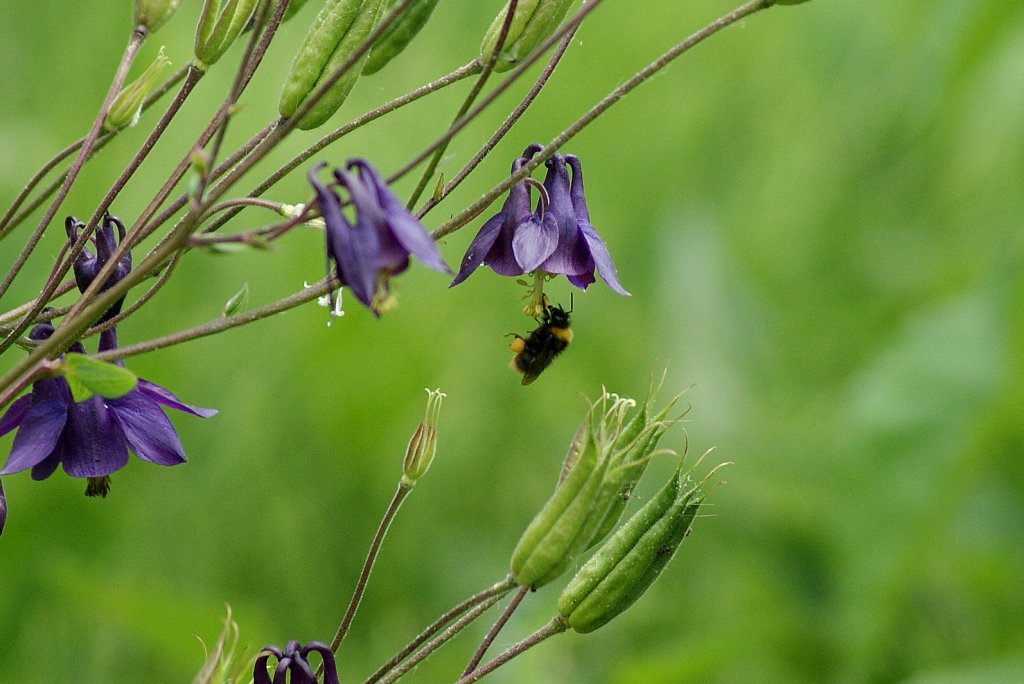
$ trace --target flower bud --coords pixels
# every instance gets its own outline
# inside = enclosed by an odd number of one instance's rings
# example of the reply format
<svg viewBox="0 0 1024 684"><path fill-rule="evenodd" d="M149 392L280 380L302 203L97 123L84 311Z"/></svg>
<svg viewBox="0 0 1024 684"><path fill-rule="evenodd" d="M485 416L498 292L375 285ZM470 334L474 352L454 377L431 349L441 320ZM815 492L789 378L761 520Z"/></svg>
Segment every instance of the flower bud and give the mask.
<svg viewBox="0 0 1024 684"><path fill-rule="evenodd" d="M517 64L555 31L568 12L573 0L521 0L517 5L508 31L493 68L497 72L507 71ZM479 58L480 64L486 64L493 54L504 25L508 7L507 2L485 34Z"/></svg>
<svg viewBox="0 0 1024 684"><path fill-rule="evenodd" d="M354 52L378 23L383 14L385 0L327 0L312 24L287 76L279 104L279 112L282 117L291 117L312 93L336 71ZM366 59L366 55L346 72L323 96L298 123L299 128L305 130L313 129L327 121L340 107L357 81Z"/></svg>
<svg viewBox="0 0 1024 684"><path fill-rule="evenodd" d="M136 80L124 87L114 100L105 118L104 127L106 131L115 131L127 126L132 127L137 123L145 98L154 87L163 68L170 63L161 47L155 60Z"/></svg>
<svg viewBox="0 0 1024 684"><path fill-rule="evenodd" d="M512 555L511 566L512 575L517 584L535 589L556 578L570 565L590 536L587 532L597 496L607 470L608 460L601 455L591 430L587 430L586 440L572 469L528 526L519 541Z"/></svg>
<svg viewBox="0 0 1024 684"><path fill-rule="evenodd" d="M136 0L133 4L133 21L135 26L144 26L150 34L156 31L176 12L181 0Z"/></svg>
<svg viewBox="0 0 1024 684"><path fill-rule="evenodd" d="M604 625L631 605L644 593L665 567L688 532L691 524L705 498L698 486L689 487L687 477L679 469L658 493L623 525L580 569L563 591L558 601L558 611L569 626L579 633L587 633Z"/></svg>
<svg viewBox="0 0 1024 684"><path fill-rule="evenodd" d="M363 75L368 75L376 72L383 68L388 62L402 52L425 25L437 4L438 0L414 0L401 15L386 28L374 45L362 69ZM388 0L387 11L391 10L399 0Z"/></svg>
<svg viewBox="0 0 1024 684"><path fill-rule="evenodd" d="M428 470L436 453L437 437L436 428L442 401L446 395L439 390L428 390L428 398L423 420L419 425L408 443L403 463L403 482L410 487Z"/></svg>
<svg viewBox="0 0 1024 684"><path fill-rule="evenodd" d="M235 40L252 16L257 0L205 0L197 28L194 51L198 67L204 69L218 61Z"/></svg>

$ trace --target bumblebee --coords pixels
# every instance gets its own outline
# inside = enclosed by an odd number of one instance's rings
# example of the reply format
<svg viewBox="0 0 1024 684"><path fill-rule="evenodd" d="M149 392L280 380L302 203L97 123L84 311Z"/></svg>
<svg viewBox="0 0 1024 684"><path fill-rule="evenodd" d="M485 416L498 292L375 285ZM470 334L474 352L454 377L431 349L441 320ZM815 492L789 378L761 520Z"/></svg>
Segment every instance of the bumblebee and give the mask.
<svg viewBox="0 0 1024 684"><path fill-rule="evenodd" d="M567 348L573 337L573 333L570 327L570 314L573 310L566 311L560 306L547 305L543 311L541 325L525 338L515 334L509 349L515 353L512 363L513 368L523 374L522 385L531 384L551 364L555 357Z"/></svg>

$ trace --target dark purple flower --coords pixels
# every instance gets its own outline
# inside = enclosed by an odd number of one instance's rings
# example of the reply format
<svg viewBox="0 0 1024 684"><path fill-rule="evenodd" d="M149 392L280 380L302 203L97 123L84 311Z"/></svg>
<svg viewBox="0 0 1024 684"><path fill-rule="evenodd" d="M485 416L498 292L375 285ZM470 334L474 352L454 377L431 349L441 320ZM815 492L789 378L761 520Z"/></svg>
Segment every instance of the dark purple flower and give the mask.
<svg viewBox="0 0 1024 684"><path fill-rule="evenodd" d="M73 401L67 381L61 376L36 380L31 393L15 400L0 420L0 436L18 427L11 451L0 475L5 475L31 468L33 479L42 480L52 474L60 463L68 476L90 478L89 494L105 495L109 475L127 465L129 448L141 459L162 465L175 465L187 460L178 436L160 405L202 417L215 415L215 410L196 407L183 403L169 390L140 378L136 387L122 397L111 399L95 395L80 403ZM101 334L100 351L117 348L116 333L111 329ZM38 340L47 339L54 330L48 322L34 328L29 337ZM84 349L77 343L69 351L83 353Z"/></svg>
<svg viewBox="0 0 1024 684"><path fill-rule="evenodd" d="M253 684L285 684L289 675L291 684L317 684L314 670L308 662L308 655L314 651L320 654L323 661L323 684L339 684L334 656L329 647L319 642L311 642L304 647L297 641L290 641L283 651L275 646L267 646L260 653L255 662L253 674ZM277 661L272 681L267 671L269 660L272 655Z"/></svg>
<svg viewBox="0 0 1024 684"><path fill-rule="evenodd" d="M83 249L73 264L76 282L81 293L86 290L112 255L117 245L124 240L126 233L124 225L115 217L107 214L95 234L96 253L92 254L87 248ZM100 290L105 291L121 280L131 271L132 261L130 251L119 259L118 264ZM86 225L73 216L67 216L65 223L69 241L73 242L78 239L78 230ZM103 322L120 313L124 298L122 297L115 302L101 317L98 322ZM118 235L116 243L114 231L116 226Z"/></svg>
<svg viewBox="0 0 1024 684"><path fill-rule="evenodd" d="M458 285L482 264L486 264L499 274L513 276L531 272L565 275L574 286L584 290L595 281L594 269L616 293L629 295L619 282L616 271L607 248L591 223L584 193L581 166L578 157L556 153L546 161L547 173L544 182L544 196L532 212L527 181L515 184L500 212L485 223L472 242L464 258L459 273L450 285ZM513 162L512 173L516 173L541 147L535 144L525 149L524 156ZM572 168L571 184L568 168Z"/></svg>
<svg viewBox="0 0 1024 684"><path fill-rule="evenodd" d="M460 270L450 286L459 284L471 275L480 265L485 264L501 276L516 276L534 270L554 251L557 245L558 230L554 217L546 213L542 216L531 211L530 187L524 181L513 185L500 212L487 221L475 237L462 261ZM527 160L525 156L513 161L512 174L517 173Z"/></svg>
<svg viewBox="0 0 1024 684"><path fill-rule="evenodd" d="M316 165L309 173L309 179L314 188L325 223L328 257L335 263L337 276L342 285L348 286L362 303L379 315L389 294L388 282L391 277L405 271L409 265L409 256L414 255L428 267L450 274L433 240L416 217L398 199L371 165L361 158L348 161L347 170L336 169L332 172L337 184L324 185L317 180L316 174L325 164ZM335 185L347 189L354 211L354 226L344 214L341 199L334 189Z"/></svg>

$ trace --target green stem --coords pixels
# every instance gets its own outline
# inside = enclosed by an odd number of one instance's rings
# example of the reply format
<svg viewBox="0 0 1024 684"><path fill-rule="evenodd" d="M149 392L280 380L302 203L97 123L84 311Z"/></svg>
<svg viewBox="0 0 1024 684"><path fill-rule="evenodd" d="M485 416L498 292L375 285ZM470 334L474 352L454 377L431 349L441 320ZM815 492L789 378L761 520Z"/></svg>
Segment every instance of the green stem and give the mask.
<svg viewBox="0 0 1024 684"><path fill-rule="evenodd" d="M356 614L382 543L393 520L401 504L414 487L401 481L392 500L381 521L372 542L352 596L346 611L331 645L331 650L336 654L347 633Z"/></svg>
<svg viewBox="0 0 1024 684"><path fill-rule="evenodd" d="M494 640L511 617L529 591L529 587L522 587L515 595L501 615L486 635L464 670L462 676L470 675L477 666Z"/></svg>
<svg viewBox="0 0 1024 684"><path fill-rule="evenodd" d="M143 29L132 30L131 36L120 61L107 94L94 121L81 146L76 157L50 205L13 265L0 285L0 299L4 295L34 249L59 209L88 158L100 133L108 111L121 89L128 72L147 35ZM0 354L6 349L15 336L10 336L0 344ZM30 323L26 322L25 327Z"/></svg>
<svg viewBox="0 0 1024 684"><path fill-rule="evenodd" d="M453 119L452 125L465 115L483 89L494 68L499 54L504 45L514 17L518 0L509 0L504 20L494 48L482 69L473 87L466 97ZM421 176L406 206L411 211L415 206L428 183L432 177L451 139L447 138L441 145L437 147L430 161Z"/></svg>
<svg viewBox="0 0 1024 684"><path fill-rule="evenodd" d="M439 632L443 627L476 606L494 597L499 599L515 586L511 576L507 577L486 589L466 599L439 617L412 640L400 651L370 676L363 684L371 684L378 681L417 649L422 644Z"/></svg>
<svg viewBox="0 0 1024 684"><path fill-rule="evenodd" d="M560 616L556 616L548 623L525 639L517 643L480 668L467 675L461 677L455 684L469 684L477 681L494 670L508 662L515 657L550 637L565 631L568 627Z"/></svg>
<svg viewBox="0 0 1024 684"><path fill-rule="evenodd" d="M623 97L666 66L676 58L715 33L758 11L772 6L775 0L751 0L696 32L666 52L610 93L551 141L545 148L535 155L515 173L432 233L436 240L459 229L480 214L498 197L526 177L558 149Z"/></svg>

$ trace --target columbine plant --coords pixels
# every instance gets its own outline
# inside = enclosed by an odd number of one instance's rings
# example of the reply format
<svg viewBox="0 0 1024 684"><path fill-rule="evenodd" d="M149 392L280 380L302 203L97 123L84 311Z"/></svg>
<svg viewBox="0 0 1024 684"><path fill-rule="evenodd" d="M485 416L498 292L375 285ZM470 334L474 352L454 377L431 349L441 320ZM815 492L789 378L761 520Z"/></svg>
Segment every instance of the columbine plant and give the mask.
<svg viewBox="0 0 1024 684"><path fill-rule="evenodd" d="M363 78L386 78L387 68L427 26L438 0L321 0L281 87L277 117L235 150L225 149L226 132L268 50L278 48L277 29L304 4L303 0L205 0L198 16L179 11L179 0L134 0L131 38L91 127L79 140L42 166L0 217L0 242L24 238L0 283L1 298L16 280L40 276L37 296L0 314L0 352L11 360L0 378L0 436L18 429L0 476L30 470L33 480L47 479L60 465L69 476L86 478L88 495L107 495L111 474L126 465L130 451L145 461L171 466L185 462L185 450L163 407L206 418L216 412L182 403L171 391L131 374L122 359L246 325L348 288L376 317L395 308L390 281L408 268L412 256L433 270L451 274L435 241L475 222L505 192L504 206L478 229L451 284L462 283L483 264L503 276L532 277L530 316L545 309L544 282L560 276L584 291L599 277L615 292L626 296L607 246L591 222L580 159L565 147L580 130L678 56L723 28L776 4L776 0L750 0L673 47L595 103L579 103L580 118L562 131L523 131L525 140L545 135L550 142L531 144L489 191L468 206L451 208L443 223L427 218L482 162L542 93L582 22L603 0L510 0L504 3L468 64L345 123L338 117L349 94ZM546 637L570 629L587 633L607 623L641 596L675 553L707 497L706 477L695 483L681 465L654 498L620 526L631 492L658 449L659 438L679 419L668 415L675 401L655 412L650 391L642 403L605 393L590 406L566 457L559 483L514 547L508 575L449 611L368 678L372 682L393 682L508 594L516 593L474 653L458 681L473 682ZM127 346L118 345L119 324L147 305L196 249L233 253L278 242L302 224L324 228L328 274L322 281L274 302L245 310L241 294L225 304L223 316ZM430 391L424 418L409 441L395 495L383 518L333 642L267 648L247 664L255 682L337 682L335 656L355 617L377 554L401 503L424 476L436 453L442 392ZM330 146L364 124L470 77L475 80L445 131L410 154L410 162L386 175L362 155L335 167ZM134 175L174 118L190 116L189 97L208 70L233 68L233 79L216 111L157 189L139 187ZM542 59L547 61L528 92L467 164L447 181L435 171L449 143ZM80 219L61 212L67 197L100 147L147 121L150 127L137 152L103 196L77 200ZM577 565L543 629L484 664L482 659L499 631L530 591L557 581ZM166 46L169 54L192 52L178 71L158 84L167 62L163 52L133 83L125 83L144 42L170 20L196 22L193 46ZM314 130L334 121L337 126L245 192L238 185L297 129ZM237 628L228 616L224 633L195 681L239 681L241 669L227 667L237 644ZM23 267L47 234L63 220L67 239L47 274L30 273ZM310 183L308 196L265 199L277 182L292 173L306 173ZM137 218L123 222L110 212L127 186L147 203ZM274 213L264 226L236 230L234 219L246 206ZM423 164L409 199L403 201L392 188ZM0 482L0 531L17 527ZM158 121L147 115L173 92ZM98 335L95 354L86 353L86 342ZM543 164L547 167L543 183L531 176ZM17 233L31 217L36 228ZM319 672L308 662L319 653Z"/></svg>

